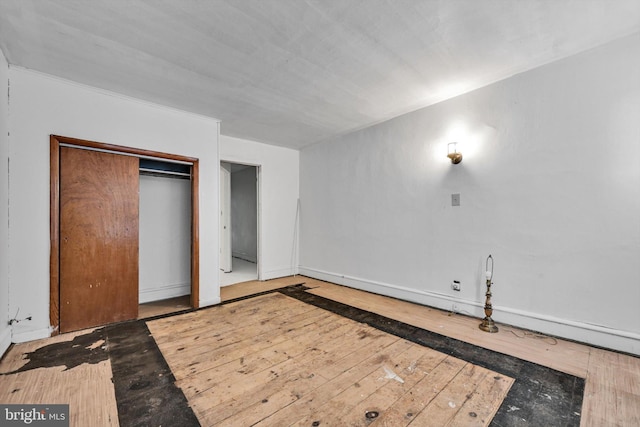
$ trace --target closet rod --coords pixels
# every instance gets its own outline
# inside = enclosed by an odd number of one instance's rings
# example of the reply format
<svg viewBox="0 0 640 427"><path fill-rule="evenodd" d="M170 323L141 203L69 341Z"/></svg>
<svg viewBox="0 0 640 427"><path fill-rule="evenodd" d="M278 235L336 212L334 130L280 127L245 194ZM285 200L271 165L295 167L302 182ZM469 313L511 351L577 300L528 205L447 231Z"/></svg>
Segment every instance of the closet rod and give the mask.
<svg viewBox="0 0 640 427"><path fill-rule="evenodd" d="M190 162L163 158L123 152L92 147L83 146L66 143L60 143L59 146L64 147L80 149L114 154L139 158L171 163L187 165L193 165L193 162Z"/></svg>

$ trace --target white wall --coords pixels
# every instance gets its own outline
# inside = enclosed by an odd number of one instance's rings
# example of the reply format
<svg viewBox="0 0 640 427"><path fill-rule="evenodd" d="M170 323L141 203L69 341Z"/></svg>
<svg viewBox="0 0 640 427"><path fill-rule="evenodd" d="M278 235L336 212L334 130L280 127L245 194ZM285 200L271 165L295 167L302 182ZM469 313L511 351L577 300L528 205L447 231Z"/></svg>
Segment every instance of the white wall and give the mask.
<svg viewBox="0 0 640 427"><path fill-rule="evenodd" d="M181 296L190 294L191 276L191 181L170 176L141 175L139 179L139 302L143 303Z"/></svg>
<svg viewBox="0 0 640 427"><path fill-rule="evenodd" d="M296 214L299 191L299 151L221 135L220 140L220 158L225 161L259 166L259 246L258 251L260 280L265 280L294 274L297 254Z"/></svg>
<svg viewBox="0 0 640 427"><path fill-rule="evenodd" d="M49 135L53 134L200 158L200 231L200 306L219 303L218 252L218 140L219 124L216 120L144 102L11 66L9 72L11 92L10 141L10 227L11 249L9 258L10 280L10 313L20 309L20 316L34 316L32 321L18 324L13 331L13 341L18 342L48 336L49 330Z"/></svg>
<svg viewBox="0 0 640 427"><path fill-rule="evenodd" d="M242 259L253 262L257 262L257 178L255 167L248 167L231 173L231 224L232 250L233 256Z"/></svg>
<svg viewBox="0 0 640 427"><path fill-rule="evenodd" d="M480 317L484 300L484 261L490 253L495 258L494 319L603 346L640 354L640 141L640 37L639 33L584 53L521 74L473 92L301 151L301 248L299 273L450 310L453 305ZM446 143L459 140L464 157L460 165L452 165L446 157ZM461 207L451 207L451 193L461 193ZM452 280L461 280L462 292L451 291Z"/></svg>
<svg viewBox="0 0 640 427"><path fill-rule="evenodd" d="M11 343L11 330L8 325L8 320L11 318L9 310L9 274L8 263L9 241L8 216L8 198L9 194L8 181L8 158L9 152L8 129L8 121L9 117L8 106L8 64L1 49L0 52L0 358Z"/></svg>

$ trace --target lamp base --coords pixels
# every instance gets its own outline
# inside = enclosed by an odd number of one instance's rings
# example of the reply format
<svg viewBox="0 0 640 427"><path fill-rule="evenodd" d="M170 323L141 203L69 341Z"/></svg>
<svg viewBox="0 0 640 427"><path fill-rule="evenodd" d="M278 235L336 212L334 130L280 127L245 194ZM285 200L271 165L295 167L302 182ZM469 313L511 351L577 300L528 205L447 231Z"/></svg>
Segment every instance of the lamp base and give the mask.
<svg viewBox="0 0 640 427"><path fill-rule="evenodd" d="M483 331L491 333L495 333L498 332L498 328L495 323L491 317L485 317L482 322L479 326L479 329L483 330Z"/></svg>

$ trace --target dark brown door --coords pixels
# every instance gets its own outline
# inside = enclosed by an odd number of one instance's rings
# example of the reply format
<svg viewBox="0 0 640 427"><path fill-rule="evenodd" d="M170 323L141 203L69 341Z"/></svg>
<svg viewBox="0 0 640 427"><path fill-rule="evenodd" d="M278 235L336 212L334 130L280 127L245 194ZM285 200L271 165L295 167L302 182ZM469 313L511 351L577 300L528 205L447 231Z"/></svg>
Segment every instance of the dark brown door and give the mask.
<svg viewBox="0 0 640 427"><path fill-rule="evenodd" d="M60 332L66 332L136 318L138 309L138 265L139 171L139 159L134 157L65 147L61 147L60 154Z"/></svg>

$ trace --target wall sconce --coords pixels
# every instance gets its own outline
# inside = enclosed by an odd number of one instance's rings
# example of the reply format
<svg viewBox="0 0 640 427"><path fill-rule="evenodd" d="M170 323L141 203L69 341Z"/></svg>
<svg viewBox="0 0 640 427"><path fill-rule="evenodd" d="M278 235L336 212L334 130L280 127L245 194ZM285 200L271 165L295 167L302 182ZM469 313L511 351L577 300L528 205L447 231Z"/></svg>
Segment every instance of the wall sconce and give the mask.
<svg viewBox="0 0 640 427"><path fill-rule="evenodd" d="M457 151L457 142L449 142L447 148L448 146L448 152L447 157L451 159L452 164L457 164L461 162L463 157L461 153Z"/></svg>

